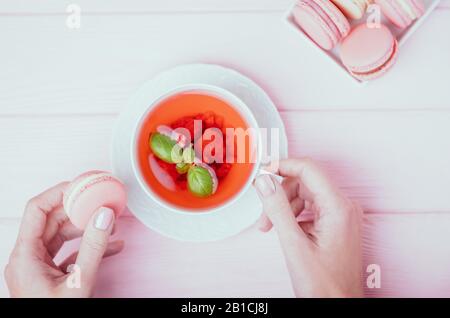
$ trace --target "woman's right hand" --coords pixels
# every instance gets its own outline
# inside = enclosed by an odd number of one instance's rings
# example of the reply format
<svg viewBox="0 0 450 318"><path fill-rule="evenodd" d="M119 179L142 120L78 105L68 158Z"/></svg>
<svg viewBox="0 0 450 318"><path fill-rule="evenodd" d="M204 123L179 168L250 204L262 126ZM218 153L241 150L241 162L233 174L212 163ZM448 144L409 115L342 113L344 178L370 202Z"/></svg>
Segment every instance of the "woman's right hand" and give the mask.
<svg viewBox="0 0 450 318"><path fill-rule="evenodd" d="M277 173L285 178L281 184L276 179L269 175L262 175L256 179L255 185L262 201L264 213L259 222L259 228L263 231L269 231L273 226L277 232L284 253L296 297L363 297L362 280L362 261L361 240L362 210L342 194L330 181L321 169L312 161L308 159L287 159L279 162ZM298 222L296 217L305 210L313 212L314 217L313 221L306 221Z"/></svg>

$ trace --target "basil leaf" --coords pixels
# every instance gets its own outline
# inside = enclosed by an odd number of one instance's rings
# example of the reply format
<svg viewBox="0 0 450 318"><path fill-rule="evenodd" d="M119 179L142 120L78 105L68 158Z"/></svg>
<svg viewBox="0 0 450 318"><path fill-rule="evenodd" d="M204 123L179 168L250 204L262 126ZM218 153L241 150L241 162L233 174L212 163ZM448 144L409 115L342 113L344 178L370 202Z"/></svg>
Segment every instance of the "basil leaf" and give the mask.
<svg viewBox="0 0 450 318"><path fill-rule="evenodd" d="M188 188L190 192L197 196L204 197L210 196L213 192L213 181L211 176L208 170L202 167L197 166L193 166L188 170L187 181Z"/></svg>
<svg viewBox="0 0 450 318"><path fill-rule="evenodd" d="M183 174L187 173L191 165L186 163L180 163L176 164L176 170L179 174Z"/></svg>
<svg viewBox="0 0 450 318"><path fill-rule="evenodd" d="M155 156L164 161L170 163L176 163L181 162L182 156L182 148L173 140L169 137L159 133L153 133L150 138L149 143L151 149Z"/></svg>
<svg viewBox="0 0 450 318"><path fill-rule="evenodd" d="M183 162L188 163L193 163L195 159L195 152L192 146L192 145L184 149L183 154Z"/></svg>

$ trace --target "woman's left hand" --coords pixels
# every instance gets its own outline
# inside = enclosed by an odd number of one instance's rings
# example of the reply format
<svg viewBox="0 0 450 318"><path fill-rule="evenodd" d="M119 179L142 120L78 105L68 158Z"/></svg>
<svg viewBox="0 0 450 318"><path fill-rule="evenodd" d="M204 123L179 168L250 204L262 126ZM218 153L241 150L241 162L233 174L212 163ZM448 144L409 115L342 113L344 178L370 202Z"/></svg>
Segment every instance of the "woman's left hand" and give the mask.
<svg viewBox="0 0 450 318"><path fill-rule="evenodd" d="M103 257L116 254L123 249L123 241L108 242L114 226L114 212L108 208L99 208L91 219L84 233L72 225L68 219L62 205L63 193L69 183L64 182L31 199L26 207L16 244L5 270L5 276L11 297L87 297L92 296L95 284L98 268ZM55 263L54 258L65 242L77 238L83 236L79 251L70 256L60 264ZM67 272L67 268L73 264L71 272Z"/></svg>

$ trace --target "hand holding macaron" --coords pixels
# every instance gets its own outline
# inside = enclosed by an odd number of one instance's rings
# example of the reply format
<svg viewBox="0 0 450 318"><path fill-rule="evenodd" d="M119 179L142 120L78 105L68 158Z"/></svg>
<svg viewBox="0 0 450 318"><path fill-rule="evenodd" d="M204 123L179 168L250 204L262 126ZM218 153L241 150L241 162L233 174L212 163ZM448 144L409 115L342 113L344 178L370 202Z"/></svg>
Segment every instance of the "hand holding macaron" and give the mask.
<svg viewBox="0 0 450 318"><path fill-rule="evenodd" d="M93 295L97 272L103 257L114 255L120 252L124 247L123 241L108 242L113 230L116 216L125 205L124 196L115 180L111 182L106 173L100 176L103 181L99 181L97 173L92 174L88 173L71 184L64 182L53 187L33 198L27 204L15 246L5 270L5 279L12 297L88 297ZM79 251L71 255L62 262L57 264L54 260L64 243L78 237L82 237ZM80 280L78 286L69 284L71 278L70 265L75 265L71 269L78 271ZM111 197L103 196L93 200L98 194L103 194L112 188L120 190L112 193ZM64 208L63 197L70 202L69 206L71 214L70 219ZM86 184L86 176L90 176L89 180ZM71 219L75 224L70 223Z"/></svg>

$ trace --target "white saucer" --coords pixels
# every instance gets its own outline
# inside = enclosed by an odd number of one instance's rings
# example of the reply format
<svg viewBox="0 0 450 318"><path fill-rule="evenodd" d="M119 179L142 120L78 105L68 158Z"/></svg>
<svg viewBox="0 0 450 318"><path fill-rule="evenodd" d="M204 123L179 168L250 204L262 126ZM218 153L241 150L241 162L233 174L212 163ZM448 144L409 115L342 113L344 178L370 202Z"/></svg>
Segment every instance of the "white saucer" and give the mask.
<svg viewBox="0 0 450 318"><path fill-rule="evenodd" d="M252 111L260 127L271 128L279 128L280 134L280 149L279 154L281 158L287 157L287 139L283 123L275 106L266 93L254 82L236 71L215 65L201 64L190 64L176 67L160 74L143 85L120 115L114 131L112 150L112 164L114 174L122 180L127 188L128 198L128 208L137 218L147 226L163 235L176 239L186 241L210 241L222 239L236 234L255 223L261 213L261 205L255 190L252 186L240 199L231 205L214 213L177 213L163 208L147 195L134 175L131 162L134 127L141 117L156 99L177 87L194 84L206 84L220 87L239 97ZM149 98L144 98L146 103L142 102L144 96Z"/></svg>

